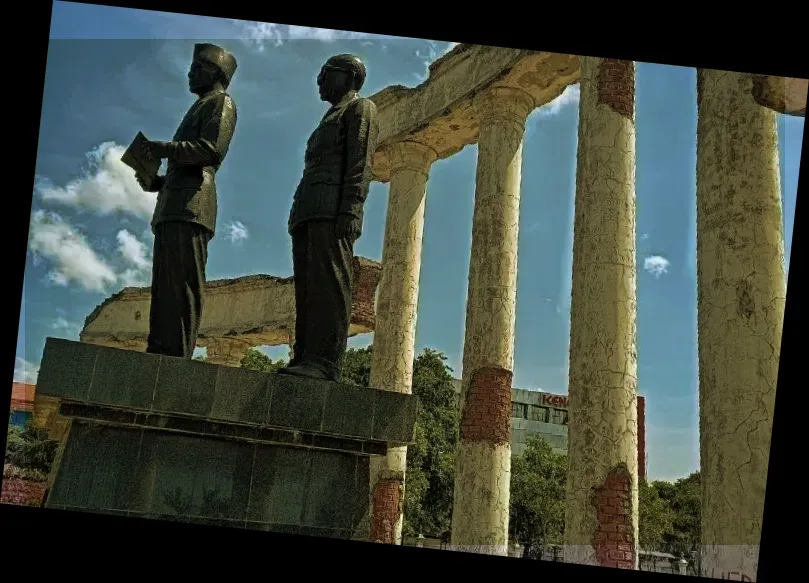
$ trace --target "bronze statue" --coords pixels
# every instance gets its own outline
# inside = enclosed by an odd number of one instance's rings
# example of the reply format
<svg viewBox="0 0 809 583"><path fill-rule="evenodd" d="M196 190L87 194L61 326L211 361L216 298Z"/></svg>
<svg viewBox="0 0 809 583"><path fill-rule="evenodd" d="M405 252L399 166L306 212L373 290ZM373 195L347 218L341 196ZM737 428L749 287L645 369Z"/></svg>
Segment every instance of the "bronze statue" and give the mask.
<svg viewBox="0 0 809 583"><path fill-rule="evenodd" d="M357 56L344 54L329 58L317 76L320 98L332 104L307 142L303 175L295 193L289 218L288 229L291 236L296 304L295 342L291 362L279 373L338 381L340 377L341 358L346 348L353 301L353 246L361 234L364 205L372 178L372 165L378 134L375 103L358 95L366 76L365 66Z"/></svg>
<svg viewBox="0 0 809 583"><path fill-rule="evenodd" d="M196 44L188 77L189 90L199 97L186 114L170 142L149 141L139 133L141 157L167 161L166 175L153 178L137 174L138 181L144 190L158 193L156 206L151 224L155 236L153 256L150 323L147 352L192 359L202 314L209 242L214 237L217 214L217 197L215 175L225 158L236 126L237 114L233 100L226 92L237 67L236 59L223 48L210 44Z"/></svg>

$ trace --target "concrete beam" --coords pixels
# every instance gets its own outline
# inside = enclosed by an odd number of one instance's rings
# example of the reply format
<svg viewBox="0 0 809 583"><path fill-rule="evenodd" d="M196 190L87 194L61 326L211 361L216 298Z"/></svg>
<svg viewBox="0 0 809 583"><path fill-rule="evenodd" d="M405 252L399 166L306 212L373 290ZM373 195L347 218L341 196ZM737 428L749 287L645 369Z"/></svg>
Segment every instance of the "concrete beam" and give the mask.
<svg viewBox="0 0 809 583"><path fill-rule="evenodd" d="M472 107L472 98L484 89L494 85L519 88L533 96L535 108L548 103L560 95L568 85L575 84L579 78L579 56L466 44L460 44L441 58L431 64L429 78L418 87L390 86L370 97L377 104L380 126L379 146L374 161L375 179L381 182L390 181L390 165L386 147L405 140L421 143L435 150L439 159L448 158L478 139L478 115Z"/></svg>
<svg viewBox="0 0 809 583"><path fill-rule="evenodd" d="M295 307L293 277L283 278L267 275L252 275L233 279L210 281L206 287L206 302L198 342L199 346L206 346L221 339L232 339L254 346L288 344L294 331ZM79 337L82 342L141 351L145 350L148 331L150 304L150 287L140 288L127 288L107 299L88 316ZM381 269L380 263L363 258L355 258L356 286L350 336L372 332L375 324L375 295Z"/></svg>
<svg viewBox="0 0 809 583"><path fill-rule="evenodd" d="M758 104L782 114L805 117L807 97L809 89L809 79L804 79L754 75L752 93L753 97Z"/></svg>

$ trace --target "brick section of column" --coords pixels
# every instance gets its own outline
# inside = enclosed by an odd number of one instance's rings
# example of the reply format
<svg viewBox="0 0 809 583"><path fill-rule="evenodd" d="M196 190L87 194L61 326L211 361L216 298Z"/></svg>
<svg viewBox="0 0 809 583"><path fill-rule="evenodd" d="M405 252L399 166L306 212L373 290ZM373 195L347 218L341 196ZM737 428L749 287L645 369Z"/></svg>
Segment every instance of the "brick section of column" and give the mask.
<svg viewBox="0 0 809 583"><path fill-rule="evenodd" d="M401 512L403 485L402 481L398 479L385 479L377 482L374 488L372 499L372 515L370 527L370 541L387 544L395 544L396 535L395 531L396 523Z"/></svg>
<svg viewBox="0 0 809 583"><path fill-rule="evenodd" d="M482 367L473 373L462 415L460 434L461 440L465 442L488 442L494 444L510 443L511 429L511 388L513 376L512 372L498 367Z"/></svg>
<svg viewBox="0 0 809 583"><path fill-rule="evenodd" d="M597 84L597 91L598 103L607 105L614 111L627 119L633 120L634 110L634 98L635 76L634 65L632 61L628 61L612 59L603 59L598 73Z"/></svg>
<svg viewBox="0 0 809 583"><path fill-rule="evenodd" d="M373 329L375 324L375 292L381 273L381 265L363 261L359 257L354 257L354 293L351 323Z"/></svg>
<svg viewBox="0 0 809 583"><path fill-rule="evenodd" d="M597 560L600 566L627 569L634 569L634 530L632 520L631 477L626 467L619 465L611 470L602 486L595 489L592 502L596 508L596 530L593 544Z"/></svg>
<svg viewBox="0 0 809 583"><path fill-rule="evenodd" d="M638 431L638 475L640 480L646 480L647 474L647 468L645 430L645 398L639 395L637 399Z"/></svg>

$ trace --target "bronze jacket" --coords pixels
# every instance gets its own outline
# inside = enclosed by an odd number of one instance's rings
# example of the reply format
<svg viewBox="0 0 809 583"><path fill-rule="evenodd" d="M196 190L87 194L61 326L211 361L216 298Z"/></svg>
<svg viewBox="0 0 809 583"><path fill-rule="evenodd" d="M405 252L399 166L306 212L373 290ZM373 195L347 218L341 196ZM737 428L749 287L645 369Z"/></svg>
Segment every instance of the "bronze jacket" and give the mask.
<svg viewBox="0 0 809 583"><path fill-rule="evenodd" d="M363 216L363 208L373 176L372 167L378 136L378 125L375 104L369 99L360 97L352 91L340 103L329 109L307 142L303 175L295 192L288 222L290 234L299 225L310 220L333 220L340 214L350 215L358 219L361 227Z"/></svg>
<svg viewBox="0 0 809 583"><path fill-rule="evenodd" d="M191 107L182 121L169 145L170 151L165 179L157 197L157 202L152 221L152 226L169 221L180 221L196 223L204 227L214 236L217 216L217 193L215 175L225 158L236 126L237 112L232 98L222 90L215 90L199 98Z"/></svg>

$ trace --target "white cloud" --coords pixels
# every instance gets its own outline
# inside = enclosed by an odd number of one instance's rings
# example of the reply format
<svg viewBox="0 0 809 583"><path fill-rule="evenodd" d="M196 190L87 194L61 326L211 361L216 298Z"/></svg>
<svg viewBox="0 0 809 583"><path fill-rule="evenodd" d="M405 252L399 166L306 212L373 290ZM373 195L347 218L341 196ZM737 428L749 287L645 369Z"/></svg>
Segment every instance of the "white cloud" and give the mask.
<svg viewBox="0 0 809 583"><path fill-rule="evenodd" d="M88 161L88 169L83 176L73 179L64 186L56 186L46 177L37 177L35 184L35 191L43 200L64 205L89 209L103 215L119 212L130 214L146 220L151 219L156 203L156 194L144 192L139 185L132 170L119 160L126 149L112 142L105 142L86 154Z"/></svg>
<svg viewBox="0 0 809 583"><path fill-rule="evenodd" d="M580 96L580 87L578 83L572 85L568 85L560 95L552 101L540 107L537 112L538 117L548 117L556 115L564 108L572 104L578 104Z"/></svg>
<svg viewBox="0 0 809 583"><path fill-rule="evenodd" d="M232 243L236 244L248 238L249 234L248 230L242 222L238 221L232 221L228 226L228 237Z"/></svg>
<svg viewBox="0 0 809 583"><path fill-rule="evenodd" d="M25 360L24 358L17 356L15 360L15 366L13 378L14 382L29 384L36 384L39 370L39 366L33 364Z"/></svg>
<svg viewBox="0 0 809 583"><path fill-rule="evenodd" d="M137 268L144 269L150 268L151 262L148 257L148 250L145 244L138 239L135 235L124 229L117 233L118 249L119 252L127 262Z"/></svg>
<svg viewBox="0 0 809 583"><path fill-rule="evenodd" d="M393 37L362 32L356 32L306 27L271 23L231 20L248 42L261 52L269 45L277 47L290 40L314 40L324 42L330 42L347 39L389 39Z"/></svg>
<svg viewBox="0 0 809 583"><path fill-rule="evenodd" d="M117 279L114 270L96 254L82 234L78 232L56 213L39 210L33 213L29 238L29 248L35 257L47 259L54 265L48 276L54 284L65 287L71 283L78 283L89 291L102 292Z"/></svg>
<svg viewBox="0 0 809 583"><path fill-rule="evenodd" d="M654 255L644 258L644 269L648 272L652 274L655 278L659 278L662 274L667 273L670 262L665 258L659 255Z"/></svg>
<svg viewBox="0 0 809 583"><path fill-rule="evenodd" d="M643 233L640 238L642 240L648 240L649 236L649 234L647 233Z"/></svg>
<svg viewBox="0 0 809 583"><path fill-rule="evenodd" d="M446 54L459 43L451 43L440 41L436 41L426 40L427 45L426 50L416 49L415 56L422 60L424 67L424 73L414 73L414 77L421 83L425 81L429 77L430 69L429 71L430 64L442 56Z"/></svg>
<svg viewBox="0 0 809 583"><path fill-rule="evenodd" d="M77 339L80 331L80 326L77 324L69 321L62 316L59 316L51 322L51 327L55 332L55 333L61 337L71 339Z"/></svg>
<svg viewBox="0 0 809 583"><path fill-rule="evenodd" d="M124 229L118 232L116 238L118 242L118 246L117 250L129 267L122 271L119 277L124 287L140 287L149 285L152 262L149 256L149 252L146 244L139 240L135 235Z"/></svg>

